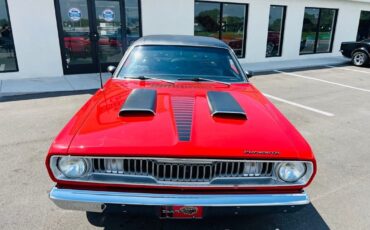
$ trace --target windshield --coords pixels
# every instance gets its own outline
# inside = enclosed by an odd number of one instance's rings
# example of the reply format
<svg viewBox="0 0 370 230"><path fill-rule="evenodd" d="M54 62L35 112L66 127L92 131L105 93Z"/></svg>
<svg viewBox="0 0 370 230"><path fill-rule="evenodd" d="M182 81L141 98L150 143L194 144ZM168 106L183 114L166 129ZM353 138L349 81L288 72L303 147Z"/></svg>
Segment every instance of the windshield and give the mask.
<svg viewBox="0 0 370 230"><path fill-rule="evenodd" d="M241 70L239 68L228 50L220 48L198 47L176 46L138 46L133 49L123 65L118 75L119 78L126 78L142 76L159 78L169 80L184 80L196 78L204 78L217 81L230 82L239 82L244 81Z"/></svg>

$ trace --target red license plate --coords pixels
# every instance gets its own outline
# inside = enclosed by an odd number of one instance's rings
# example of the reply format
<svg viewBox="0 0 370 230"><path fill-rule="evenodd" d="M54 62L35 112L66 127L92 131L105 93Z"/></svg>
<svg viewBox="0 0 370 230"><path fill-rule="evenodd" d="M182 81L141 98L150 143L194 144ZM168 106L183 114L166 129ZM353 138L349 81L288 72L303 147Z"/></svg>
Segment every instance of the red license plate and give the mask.
<svg viewBox="0 0 370 230"><path fill-rule="evenodd" d="M160 218L177 219L201 219L203 216L203 207L197 206L162 206L160 209Z"/></svg>

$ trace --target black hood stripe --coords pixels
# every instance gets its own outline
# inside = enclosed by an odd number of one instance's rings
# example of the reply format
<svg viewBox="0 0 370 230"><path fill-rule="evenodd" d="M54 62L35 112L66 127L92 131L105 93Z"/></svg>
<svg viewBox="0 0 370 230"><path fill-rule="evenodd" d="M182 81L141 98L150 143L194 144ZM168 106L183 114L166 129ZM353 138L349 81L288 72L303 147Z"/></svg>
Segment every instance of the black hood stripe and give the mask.
<svg viewBox="0 0 370 230"><path fill-rule="evenodd" d="M244 119L248 118L245 112L240 105L234 98L232 95L227 92L208 91L207 95L208 101L212 117L213 116L223 116L233 118L231 117L236 117Z"/></svg>
<svg viewBox="0 0 370 230"><path fill-rule="evenodd" d="M122 106L118 115L123 116L138 113L142 114L142 113L146 114L155 115L156 111L156 108L157 94L156 90L148 89L133 89Z"/></svg>
<svg viewBox="0 0 370 230"><path fill-rule="evenodd" d="M193 120L193 112L194 108L195 98L191 97L185 97L173 96L175 97L171 97L171 102L173 110L175 120L178 133L179 140L182 141L190 141L191 136L191 132Z"/></svg>

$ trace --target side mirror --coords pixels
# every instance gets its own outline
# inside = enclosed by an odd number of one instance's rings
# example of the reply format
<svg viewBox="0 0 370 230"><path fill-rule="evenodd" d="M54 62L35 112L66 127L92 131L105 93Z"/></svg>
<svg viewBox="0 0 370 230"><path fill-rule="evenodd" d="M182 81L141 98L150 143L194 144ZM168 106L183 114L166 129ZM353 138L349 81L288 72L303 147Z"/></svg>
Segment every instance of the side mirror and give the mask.
<svg viewBox="0 0 370 230"><path fill-rule="evenodd" d="M116 68L117 67L111 65L107 67L107 71L112 74L115 72Z"/></svg>
<svg viewBox="0 0 370 230"><path fill-rule="evenodd" d="M250 70L246 70L245 73L245 75L249 78L253 77L254 76L254 72Z"/></svg>

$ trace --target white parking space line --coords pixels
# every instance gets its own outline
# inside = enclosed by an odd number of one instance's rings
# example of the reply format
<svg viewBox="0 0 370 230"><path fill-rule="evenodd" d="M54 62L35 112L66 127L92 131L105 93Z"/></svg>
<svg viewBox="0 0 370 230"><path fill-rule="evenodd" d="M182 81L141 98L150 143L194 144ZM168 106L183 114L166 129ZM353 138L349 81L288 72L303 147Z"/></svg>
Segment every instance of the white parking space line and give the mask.
<svg viewBox="0 0 370 230"><path fill-rule="evenodd" d="M325 80L311 77L301 75L287 72L280 71L278 70L274 70L274 72L275 72L287 75L292 76L298 77L306 79L318 81L330 84L335 85L352 89L361 91L370 93L370 90L368 89L361 88L347 85L335 82Z"/></svg>
<svg viewBox="0 0 370 230"><path fill-rule="evenodd" d="M310 107L300 104L290 101L280 98L264 93L262 94L268 98L273 99L273 100L281 102L294 106L307 110L318 113L325 116L332 117L334 116L334 114L320 110Z"/></svg>
<svg viewBox="0 0 370 230"><path fill-rule="evenodd" d="M366 71L359 70L355 69L353 69L342 67L327 65L325 66L327 67L334 68L344 70L358 72L368 74L370 74L370 72Z"/></svg>

